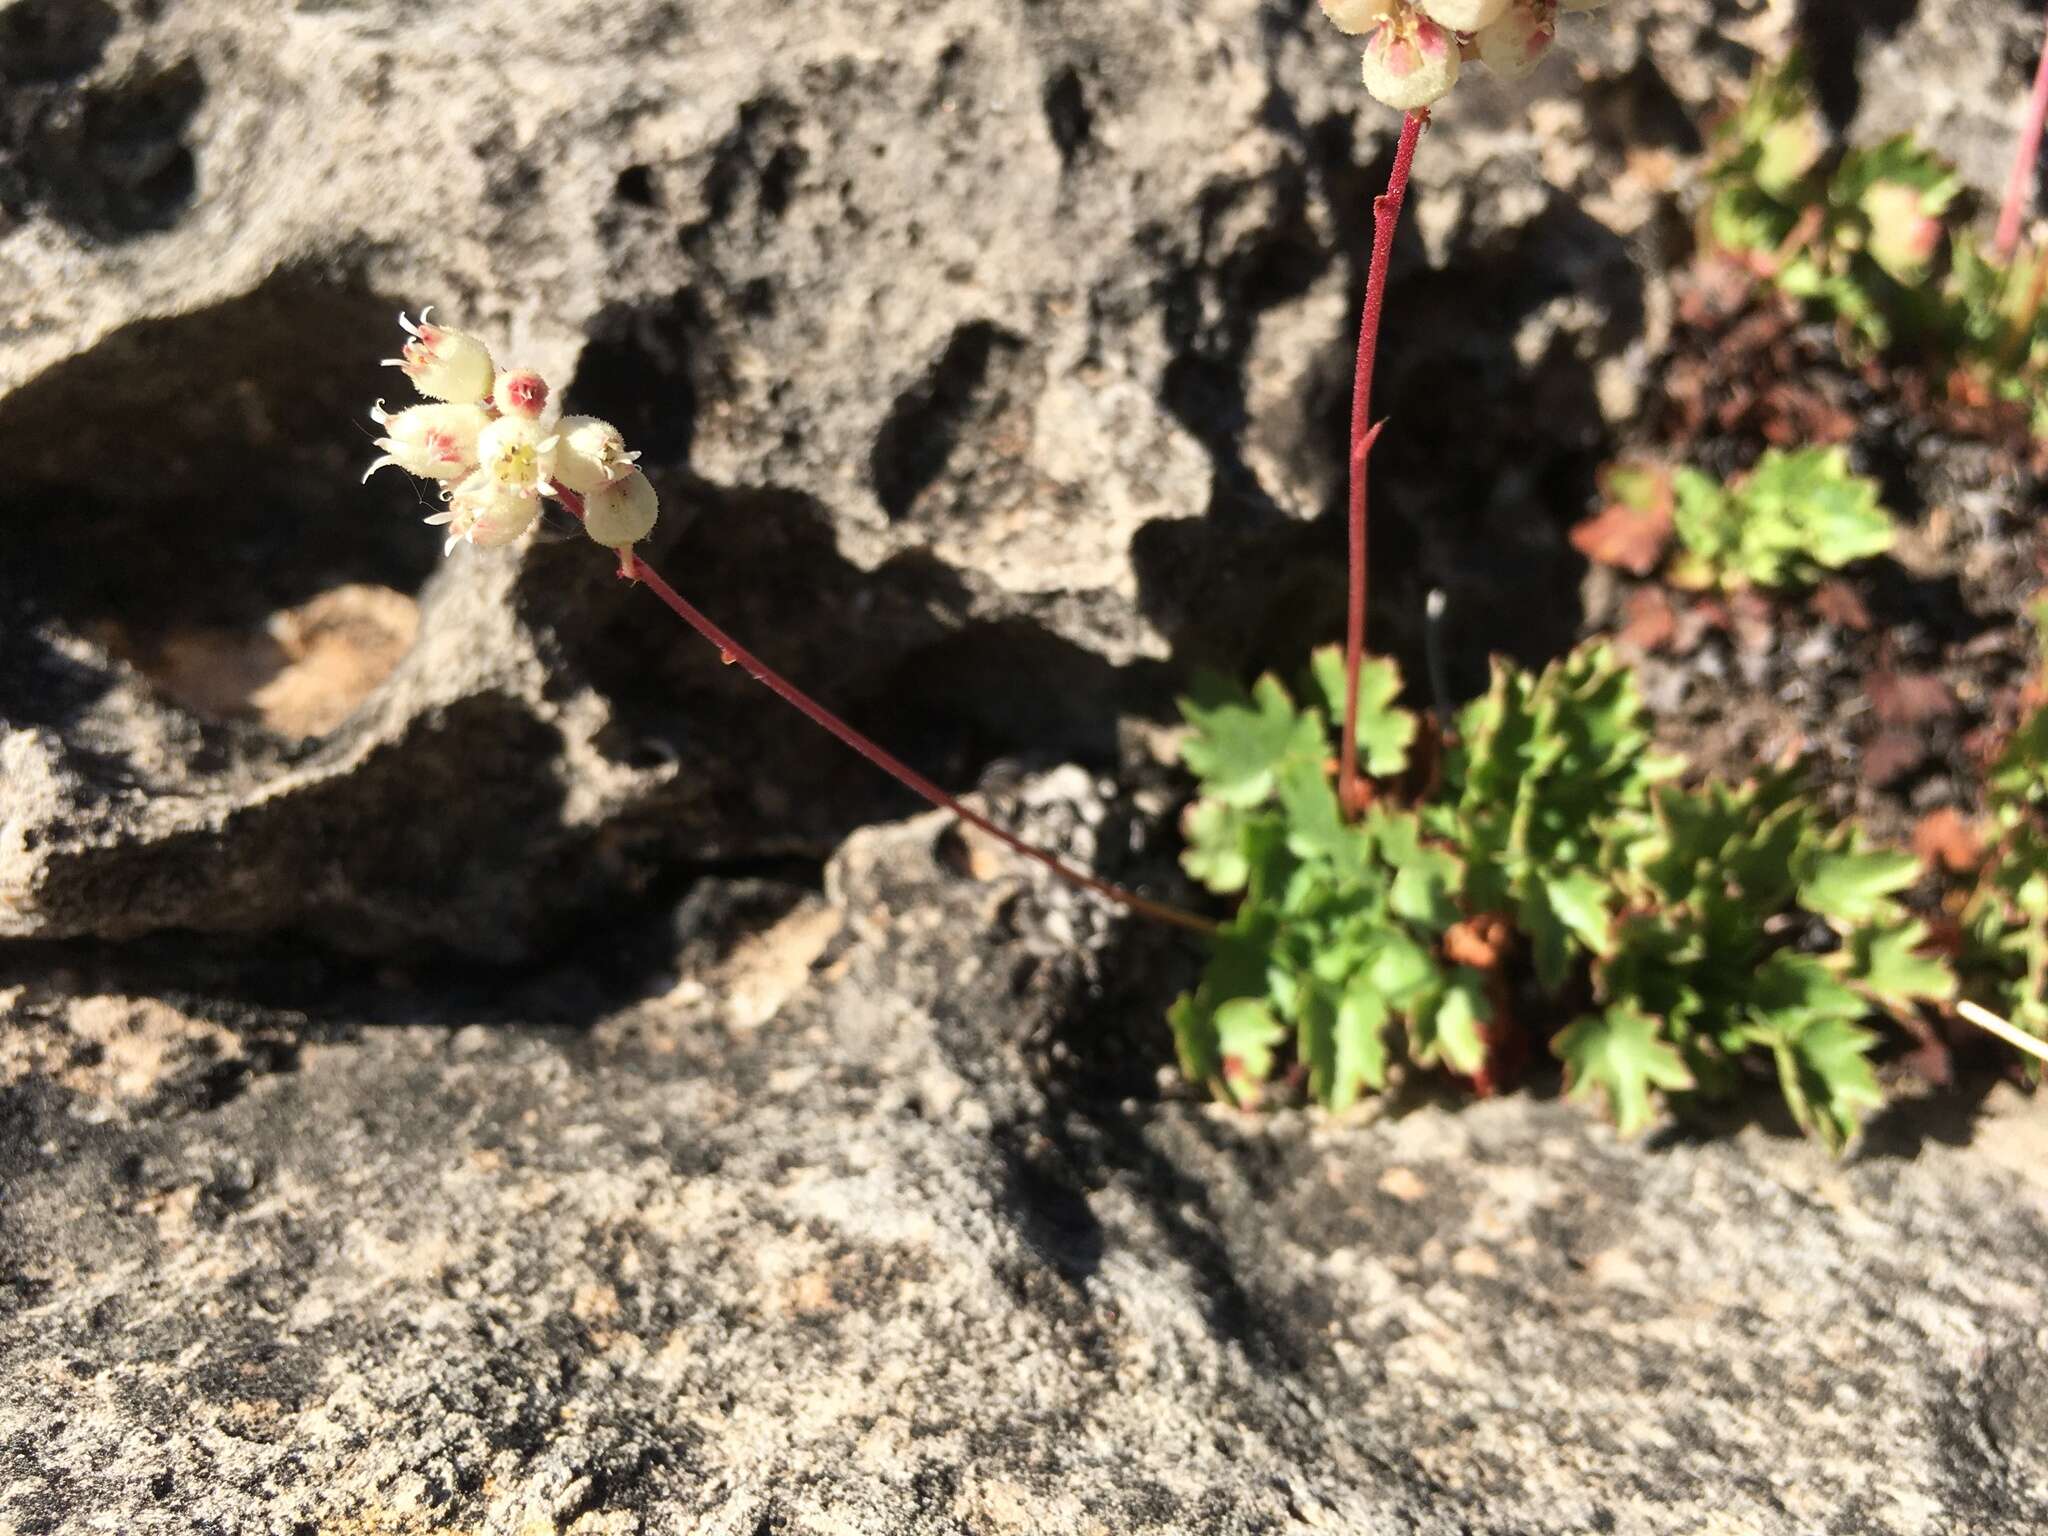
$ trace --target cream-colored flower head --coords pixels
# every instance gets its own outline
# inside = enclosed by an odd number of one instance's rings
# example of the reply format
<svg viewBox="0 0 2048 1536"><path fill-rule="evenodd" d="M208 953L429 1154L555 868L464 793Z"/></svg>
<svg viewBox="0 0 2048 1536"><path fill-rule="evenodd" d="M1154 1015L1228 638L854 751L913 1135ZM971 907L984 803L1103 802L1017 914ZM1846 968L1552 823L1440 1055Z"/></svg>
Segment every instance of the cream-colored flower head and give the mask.
<svg viewBox="0 0 2048 1536"><path fill-rule="evenodd" d="M1528 76L1548 53L1555 42L1558 7L1556 0L1515 0L1502 16L1476 34L1474 44L1478 60L1505 79L1517 80Z"/></svg>
<svg viewBox="0 0 2048 1536"><path fill-rule="evenodd" d="M554 426L560 438L555 455L555 483L586 495L632 472L640 453L628 451L621 432L609 422L590 416L564 415Z"/></svg>
<svg viewBox="0 0 2048 1536"><path fill-rule="evenodd" d="M540 516L541 502L537 496L524 495L503 486L486 471L480 469L443 494L448 503L448 510L425 519L428 523L447 525L448 535L443 553L452 553L456 544L465 542L480 548L499 548L511 544L530 529Z"/></svg>
<svg viewBox="0 0 2048 1536"><path fill-rule="evenodd" d="M624 549L644 538L652 531L658 516L658 497L645 475L636 470L598 488L586 497L584 522L590 537L599 543L615 549Z"/></svg>
<svg viewBox="0 0 2048 1536"><path fill-rule="evenodd" d="M1443 97L1458 81L1461 61L1459 41L1450 30L1405 2L1373 32L1366 42L1361 75L1368 91L1383 104L1403 112L1421 111Z"/></svg>
<svg viewBox="0 0 2048 1536"><path fill-rule="evenodd" d="M492 419L483 407L471 404L429 403L388 414L380 399L369 414L386 433L375 441L382 453L364 474L365 480L378 469L392 464L413 475L446 481L462 479L478 466L478 439Z"/></svg>
<svg viewBox="0 0 2048 1536"><path fill-rule="evenodd" d="M482 341L465 333L429 322L430 309L423 309L417 325L401 313L399 322L412 338L406 343L399 358L385 360L385 365L400 368L424 396L449 403L478 404L490 399L494 371L490 353Z"/></svg>
<svg viewBox="0 0 2048 1536"><path fill-rule="evenodd" d="M538 372L526 369L512 369L498 372L492 390L492 404L499 414L539 421L544 419L550 397L550 387Z"/></svg>
<svg viewBox="0 0 2048 1536"><path fill-rule="evenodd" d="M507 490L529 497L554 493L552 478L560 439L555 429L521 416L501 416L480 433L477 455L482 471Z"/></svg>

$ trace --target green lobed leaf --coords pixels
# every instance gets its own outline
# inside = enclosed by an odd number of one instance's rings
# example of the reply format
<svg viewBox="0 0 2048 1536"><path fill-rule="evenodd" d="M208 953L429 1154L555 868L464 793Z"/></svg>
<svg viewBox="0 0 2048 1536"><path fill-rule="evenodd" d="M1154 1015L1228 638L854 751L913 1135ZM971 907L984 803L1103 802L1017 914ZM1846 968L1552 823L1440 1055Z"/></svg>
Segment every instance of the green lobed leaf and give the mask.
<svg viewBox="0 0 2048 1536"><path fill-rule="evenodd" d="M1376 841L1381 860L1395 871L1388 902L1395 915L1438 933L1449 927L1458 917L1457 897L1462 883L1464 864L1451 850L1425 842L1421 819L1412 813L1394 812L1376 806L1369 814L1367 823Z"/></svg>
<svg viewBox="0 0 2048 1536"><path fill-rule="evenodd" d="M1248 815L1243 810L1216 799L1201 799L1190 804L1182 819L1182 831L1187 844L1180 862L1189 875L1219 895L1242 891L1250 881L1250 862L1244 846Z"/></svg>
<svg viewBox="0 0 2048 1536"><path fill-rule="evenodd" d="M1948 962L1924 951L1930 935L1926 923L1915 920L1891 926L1862 926L1850 932L1842 952L1846 959L1845 979L1879 1005L1896 1014L1905 1014L1922 1002L1945 1002L1956 996L1958 981Z"/></svg>
<svg viewBox="0 0 2048 1536"><path fill-rule="evenodd" d="M1287 763L1304 760L1320 764L1327 750L1321 717L1314 709L1299 710L1279 682L1269 676L1260 678L1249 695L1210 683L1204 691L1179 701L1183 715L1195 729L1182 745L1182 760L1199 779L1206 794L1233 806L1255 807L1272 793L1276 772Z"/></svg>
<svg viewBox="0 0 2048 1536"><path fill-rule="evenodd" d="M1216 1085L1222 1077L1224 1050L1217 1016L1221 1008L1236 999L1259 999L1267 996L1272 953L1281 929L1272 912L1249 905L1214 935L1207 965L1195 990L1179 997L1168 1014L1183 1072L1193 1082Z"/></svg>
<svg viewBox="0 0 2048 1536"><path fill-rule="evenodd" d="M1492 1019L1492 1008L1483 974L1468 967L1459 967L1452 971L1433 1007L1417 1011L1411 1030L1411 1052L1418 1066L1445 1065L1463 1076L1475 1076L1485 1065L1487 1053L1486 1030Z"/></svg>
<svg viewBox="0 0 2048 1536"><path fill-rule="evenodd" d="M1806 910L1840 924L1879 922L1894 917L1899 911L1894 895L1913 884L1920 874L1919 860L1904 850L1866 850L1851 848L1819 852L1805 860L1798 887L1798 902Z"/></svg>
<svg viewBox="0 0 2048 1536"><path fill-rule="evenodd" d="M1287 1031L1266 999L1241 997L1228 1000L1215 1010L1214 1022L1223 1082L1235 1099L1244 1105L1258 1102L1263 1085L1273 1077L1277 1047L1287 1038Z"/></svg>
<svg viewBox="0 0 2048 1536"><path fill-rule="evenodd" d="M1565 1064L1570 1097L1603 1096L1622 1135L1635 1135L1651 1121L1653 1089L1675 1092L1691 1088L1695 1082L1681 1054L1663 1037L1659 1019L1619 1003L1599 1014L1582 1017L1556 1037L1551 1049Z"/></svg>
<svg viewBox="0 0 2048 1536"><path fill-rule="evenodd" d="M1336 1009L1332 1070L1325 1101L1336 1111L1351 1107L1365 1090L1383 1091L1387 1082L1388 1056L1385 1034L1391 1015L1384 998L1370 986L1359 982L1346 990Z"/></svg>
<svg viewBox="0 0 2048 1536"><path fill-rule="evenodd" d="M1799 1126L1837 1150L1856 1132L1865 1113L1881 1106L1884 1098L1868 1056L1879 1038L1874 1033L1844 1019L1831 1017L1812 1020L1773 1044L1783 1095Z"/></svg>
<svg viewBox="0 0 2048 1536"><path fill-rule="evenodd" d="M1419 730L1415 715L1395 704L1404 689L1398 665L1391 658L1367 656L1362 662L1360 674L1357 739L1363 771L1375 777L1386 778L1406 772L1409 750ZM1316 649L1311 660L1313 678L1323 694L1336 735L1340 735L1346 710L1346 686L1344 652L1337 646Z"/></svg>

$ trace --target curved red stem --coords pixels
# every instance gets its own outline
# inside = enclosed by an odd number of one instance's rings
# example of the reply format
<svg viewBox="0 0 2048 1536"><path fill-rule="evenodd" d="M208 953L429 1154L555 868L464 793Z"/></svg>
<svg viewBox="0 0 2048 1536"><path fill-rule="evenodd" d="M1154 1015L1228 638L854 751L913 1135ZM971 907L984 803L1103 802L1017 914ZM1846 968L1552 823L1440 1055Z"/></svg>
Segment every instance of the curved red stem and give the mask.
<svg viewBox="0 0 2048 1536"><path fill-rule="evenodd" d="M722 661L741 666L750 676L816 724L935 807L943 809L1022 856L1046 867L1062 880L1156 921L1206 935L1216 933L1216 923L1171 905L1146 898L1113 883L1073 869L1052 854L1030 844L964 804L825 708L750 652L673 589L646 561L631 550L621 551L621 573L643 585L695 631L719 650ZM561 489L556 494L571 514L583 517L582 499L576 493Z"/></svg>
<svg viewBox="0 0 2048 1536"><path fill-rule="evenodd" d="M1357 762L1357 726L1359 687L1365 644L1367 581L1367 460L1381 427L1371 424L1371 394L1393 239L1402 211L1417 144L1429 117L1426 110L1406 114L1386 192L1373 201L1374 239L1362 316L1354 382L1349 464L1349 543L1350 551L1346 657L1346 693L1338 785L1339 802L1349 816L1362 808Z"/></svg>

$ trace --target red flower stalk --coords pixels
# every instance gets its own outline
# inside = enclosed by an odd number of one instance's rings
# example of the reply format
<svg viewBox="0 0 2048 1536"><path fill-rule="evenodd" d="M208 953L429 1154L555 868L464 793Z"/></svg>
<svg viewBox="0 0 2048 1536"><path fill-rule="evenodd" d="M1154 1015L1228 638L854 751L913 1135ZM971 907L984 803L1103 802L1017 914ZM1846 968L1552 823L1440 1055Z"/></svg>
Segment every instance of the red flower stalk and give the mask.
<svg viewBox="0 0 2048 1536"><path fill-rule="evenodd" d="M720 652L723 661L738 665L763 686L926 801L983 832L1020 855L1037 862L1068 883L1156 921L1206 935L1217 931L1212 921L1071 868L1054 855L1027 842L978 813L872 741L765 664L679 594L631 546L620 550L621 575L645 587ZM579 519L585 515L582 496L558 486L556 496Z"/></svg>
<svg viewBox="0 0 2048 1536"><path fill-rule="evenodd" d="M1345 715L1340 746L1338 796L1346 814L1356 815L1364 808L1357 764L1357 722L1360 676L1364 652L1367 588L1367 458L1383 424L1371 423L1371 394L1393 239L1400 218L1419 137L1428 120L1427 109L1409 112L1405 117L1386 192L1374 200L1374 238L1361 323L1354 384L1349 463L1349 536L1350 554L1347 622Z"/></svg>
<svg viewBox="0 0 2048 1536"><path fill-rule="evenodd" d="M2031 199L2044 130L2048 123L2048 45L2044 45L2025 122L2020 137L1995 236L1995 248L2001 260L2009 264L2016 250L2026 207Z"/></svg>

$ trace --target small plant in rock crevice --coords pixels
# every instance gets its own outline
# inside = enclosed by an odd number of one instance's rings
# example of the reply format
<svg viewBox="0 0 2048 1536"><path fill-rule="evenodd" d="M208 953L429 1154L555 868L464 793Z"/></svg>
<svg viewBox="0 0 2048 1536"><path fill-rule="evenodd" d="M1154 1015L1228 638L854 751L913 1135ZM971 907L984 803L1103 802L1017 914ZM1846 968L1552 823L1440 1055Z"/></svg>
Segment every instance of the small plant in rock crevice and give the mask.
<svg viewBox="0 0 2048 1536"><path fill-rule="evenodd" d="M1922 366L1961 405L2001 401L2031 409L2035 434L2048 436L2048 303L2048 258L2018 241L2017 203L2009 198L1998 238L1987 248L1963 218L1963 185L1950 166L1907 134L1874 145L1833 151L1800 57L1760 68L1744 101L1714 134L1703 243L1733 255L1759 276L1839 325L1864 348L1898 356Z"/></svg>
<svg viewBox="0 0 2048 1536"><path fill-rule="evenodd" d="M1646 576L1660 572L1671 585L1691 590L1758 588L1783 594L1811 588L1828 573L1890 551L1898 535L1894 517L1881 503L1877 482L1851 472L1846 449L1832 447L1793 451L1767 450L1751 471L1725 483L1694 468L1635 463L1611 466L1602 477L1603 508L1572 531L1573 544L1590 559Z"/></svg>
<svg viewBox="0 0 2048 1536"><path fill-rule="evenodd" d="M1185 760L1202 787L1186 818L1188 873L1237 907L1221 924L1101 880L1018 838L915 772L757 659L664 581L637 549L657 524L658 496L615 427L563 414L545 379L498 366L480 339L423 320L395 360L429 400L398 413L375 407L380 460L440 484L450 543L497 549L527 540L552 499L616 556L621 577L648 590L761 685L924 798L1079 887L1153 919L1213 938L1204 978L1170 1013L1183 1068L1238 1104L1255 1104L1288 1076L1337 1109L1416 1071L1447 1070L1488 1091L1510 1077L1537 1024L1518 1017L1528 994L1565 1025L1549 1039L1574 1093L1601 1097L1625 1132L1645 1125L1659 1099L1681 1109L1769 1074L1802 1127L1838 1146L1877 1101L1874 1024L1953 997L1956 975L1898 899L1917 861L1827 826L1789 773L1744 786L1677 787L1683 764L1657 755L1633 677L1604 646L1586 646L1535 675L1497 664L1491 688L1442 733L1402 707L1399 670L1364 653L1367 459L1376 436L1370 392L1394 230L1428 109L1473 58L1512 78L1543 57L1566 0L1322 0L1340 28L1365 35L1364 83L1405 114L1387 192L1377 200L1354 388L1348 527L1351 553L1346 645L1317 652L1300 691L1267 676L1246 691L1212 680L1188 697ZM1728 488L1697 475L1671 481L1671 517L1690 572L1708 584L1786 586L1889 545L1890 519L1838 454L1776 456ZM1821 220L1833 247L1865 253L1887 274L1919 253L1944 193L1900 153L1873 159L1845 203L1867 226L1856 240ZM1989 885L1973 899L1964 963L1971 976L2039 978L2043 877ZM2041 848L2038 785L2019 776L2001 825L2013 869L2033 868ZM1812 171L1803 148L1765 121L1757 164L1796 178ZM1822 276L1853 283L1855 269L1818 264Z"/></svg>
<svg viewBox="0 0 2048 1536"><path fill-rule="evenodd" d="M1533 1026L1512 1016L1525 974L1547 1009L1583 1008L1549 1040L1575 1093L1602 1097L1625 1133L1646 1125L1659 1098L1677 1107L1731 1097L1758 1071L1772 1075L1797 1122L1837 1147L1881 1099L1870 1058L1881 1037L1870 1024L1949 999L1956 979L1896 894L1919 874L1911 853L1867 847L1852 831L1831 829L1787 772L1744 786L1675 787L1682 763L1656 754L1631 672L1595 644L1533 675L1499 663L1490 691L1461 713L1451 746L1412 797L1397 782L1356 821L1341 816L1329 776L1331 714L1267 676L1246 694L1212 682L1183 703L1192 731L1183 753L1202 790L1186 817L1189 873L1241 904L1220 933L1208 972L1171 1015L1184 1070L1238 1103L1257 1103L1291 1061L1318 1102L1342 1109L1406 1071L1442 1069L1492 1088ZM1378 775L1403 775L1421 723L1394 702L1400 684L1390 662L1371 664L1360 744ZM1314 659L1312 696L1337 704L1339 658L1326 650Z"/></svg>

